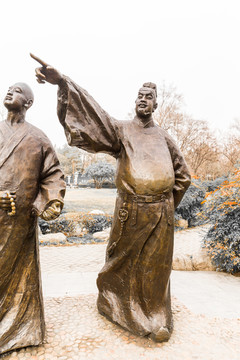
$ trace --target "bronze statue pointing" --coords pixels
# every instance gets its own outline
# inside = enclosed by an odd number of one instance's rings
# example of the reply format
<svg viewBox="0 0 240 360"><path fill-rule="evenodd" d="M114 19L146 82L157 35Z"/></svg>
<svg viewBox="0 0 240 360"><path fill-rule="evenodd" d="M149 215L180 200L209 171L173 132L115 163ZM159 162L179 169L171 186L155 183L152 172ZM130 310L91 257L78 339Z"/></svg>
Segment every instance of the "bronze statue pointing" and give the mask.
<svg viewBox="0 0 240 360"><path fill-rule="evenodd" d="M24 120L26 113L33 102L33 93L26 83L17 83L10 87L4 100L4 104L8 111L7 119L0 122L0 275L0 354L15 349L32 345L37 345L43 342L45 331L44 316L39 261L37 227L37 215L46 220L55 219L61 212L65 190L65 184L58 160L50 142L44 133Z"/></svg>
<svg viewBox="0 0 240 360"><path fill-rule="evenodd" d="M182 155L171 137L157 125L153 122L152 113L157 107L157 95L156 86L152 83L145 83L139 91L136 101L136 117L131 121L118 121L109 116L89 94L67 77L35 56L30 55L43 66L36 69L36 75L39 83L47 82L58 85L58 117L64 129L69 144L91 152L105 152L116 158L117 162L116 182L118 193L109 243L107 248L105 265L98 275L97 283L99 291L98 302L98 311L109 319L136 334L143 336L149 336L156 341L168 341L173 327L172 320L170 292L170 277L172 261L174 229L174 210L180 202L190 183L190 175Z"/></svg>

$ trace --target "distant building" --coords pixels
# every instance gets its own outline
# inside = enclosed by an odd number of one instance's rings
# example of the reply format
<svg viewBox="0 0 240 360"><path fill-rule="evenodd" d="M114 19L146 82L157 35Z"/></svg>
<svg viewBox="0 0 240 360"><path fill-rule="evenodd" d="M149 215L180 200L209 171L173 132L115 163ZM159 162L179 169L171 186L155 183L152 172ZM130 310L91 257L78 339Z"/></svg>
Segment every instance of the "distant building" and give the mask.
<svg viewBox="0 0 240 360"><path fill-rule="evenodd" d="M76 186L87 185L89 181L91 178L88 176L83 175L79 172L78 171L71 175L67 175L65 178L65 181L67 185L72 186Z"/></svg>

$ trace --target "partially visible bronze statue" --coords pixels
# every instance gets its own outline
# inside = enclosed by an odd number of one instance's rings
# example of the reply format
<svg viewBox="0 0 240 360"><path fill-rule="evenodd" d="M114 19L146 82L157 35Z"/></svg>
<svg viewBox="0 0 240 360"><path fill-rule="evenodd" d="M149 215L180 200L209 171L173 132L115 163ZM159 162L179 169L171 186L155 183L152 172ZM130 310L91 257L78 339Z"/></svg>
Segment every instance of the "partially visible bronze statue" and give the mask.
<svg viewBox="0 0 240 360"><path fill-rule="evenodd" d="M142 336L150 336L153 340L161 342L169 339L173 327L172 320L170 290L170 276L172 263L174 228L174 210L180 202L190 183L190 175L185 162L178 148L170 136L153 121L152 114L157 107L157 91L154 83L145 83L139 91L136 102L136 117L131 121L118 121L109 116L87 92L61 73L38 58L31 56L43 66L35 70L38 82L42 83L46 81L58 85L58 115L60 122L64 128L69 145L78 147L91 152L105 152L116 158L117 162L116 182L118 193L110 238L107 248L105 265L98 275L97 283L99 291L98 302L98 309L100 313L129 331Z"/></svg>
<svg viewBox="0 0 240 360"><path fill-rule="evenodd" d="M33 93L26 83L17 83L10 87L4 100L4 104L8 111L7 119L0 122L0 354L15 349L32 345L37 345L43 342L45 330L44 315L39 262L39 255L37 229L37 217L39 216L46 220L53 220L60 214L63 204L63 199L65 192L65 184L56 154L49 140L44 133L32 125L25 121L25 114L33 102Z"/></svg>

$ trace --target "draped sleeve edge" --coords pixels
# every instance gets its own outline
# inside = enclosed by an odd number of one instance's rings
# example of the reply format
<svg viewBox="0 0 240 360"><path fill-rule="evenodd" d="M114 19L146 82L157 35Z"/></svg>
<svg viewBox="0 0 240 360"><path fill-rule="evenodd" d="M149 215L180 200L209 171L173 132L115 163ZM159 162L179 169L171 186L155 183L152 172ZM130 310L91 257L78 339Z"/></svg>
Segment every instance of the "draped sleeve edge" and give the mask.
<svg viewBox="0 0 240 360"><path fill-rule="evenodd" d="M90 152L104 152L116 157L121 150L121 143L118 132L117 120L114 119L105 111L101 107L92 97L88 92L76 84L68 77L64 76L59 86L58 95L58 106L57 111L60 122L64 128L65 133L69 146L76 146Z"/></svg>

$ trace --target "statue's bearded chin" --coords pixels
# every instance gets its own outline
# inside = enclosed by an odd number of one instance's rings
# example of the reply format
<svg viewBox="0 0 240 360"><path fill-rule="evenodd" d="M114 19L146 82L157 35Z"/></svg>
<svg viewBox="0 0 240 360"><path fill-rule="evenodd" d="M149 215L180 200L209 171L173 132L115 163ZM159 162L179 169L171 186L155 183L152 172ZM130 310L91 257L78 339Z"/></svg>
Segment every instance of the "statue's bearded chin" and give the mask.
<svg viewBox="0 0 240 360"><path fill-rule="evenodd" d="M139 108L139 106L136 110L137 115L140 117L149 117L151 115L151 111L147 110L149 109L143 108Z"/></svg>

